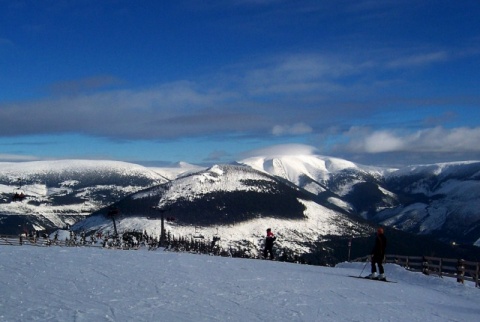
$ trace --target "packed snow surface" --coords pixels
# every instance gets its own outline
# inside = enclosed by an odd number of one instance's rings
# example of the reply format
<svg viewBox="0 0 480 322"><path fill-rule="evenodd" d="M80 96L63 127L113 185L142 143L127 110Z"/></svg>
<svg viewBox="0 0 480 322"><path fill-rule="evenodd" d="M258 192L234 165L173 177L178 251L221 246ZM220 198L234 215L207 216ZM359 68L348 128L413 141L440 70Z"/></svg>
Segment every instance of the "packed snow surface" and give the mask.
<svg viewBox="0 0 480 322"><path fill-rule="evenodd" d="M78 247L74 248L17 246L0 246L0 279L1 287L0 308L0 321L250 321L478 321L480 310L478 303L479 290L470 282L464 285L456 283L453 279L428 276L407 271L396 265L386 265L387 277L399 283L388 283L352 278L348 275L358 276L364 267L363 263L343 263L334 268L303 265L270 261L219 257L162 251L132 250L126 251L97 248ZM362 273L367 274L368 266Z"/></svg>

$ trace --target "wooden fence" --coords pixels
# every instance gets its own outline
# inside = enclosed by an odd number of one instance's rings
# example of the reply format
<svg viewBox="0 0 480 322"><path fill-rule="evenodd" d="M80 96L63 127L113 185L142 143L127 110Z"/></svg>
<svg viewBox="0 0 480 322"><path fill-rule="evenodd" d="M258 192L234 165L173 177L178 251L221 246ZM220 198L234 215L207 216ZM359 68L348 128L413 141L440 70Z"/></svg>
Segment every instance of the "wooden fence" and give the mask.
<svg viewBox="0 0 480 322"><path fill-rule="evenodd" d="M391 255L386 255L385 262L397 264L409 270L414 271L421 272L427 275L437 275L440 277L451 277L456 278L458 282L463 284L465 280L474 282L476 287L480 287L480 262L476 262L466 261L462 259L451 259L423 256L413 256ZM370 256L365 256L354 260L354 262L363 262L371 260Z"/></svg>
<svg viewBox="0 0 480 322"><path fill-rule="evenodd" d="M82 246L97 247L101 247L101 245L97 243L93 243L85 242L82 244L80 240L54 240L42 237L38 237L34 236L33 237L27 236L0 235L0 245L19 246L25 245L41 247L56 246Z"/></svg>

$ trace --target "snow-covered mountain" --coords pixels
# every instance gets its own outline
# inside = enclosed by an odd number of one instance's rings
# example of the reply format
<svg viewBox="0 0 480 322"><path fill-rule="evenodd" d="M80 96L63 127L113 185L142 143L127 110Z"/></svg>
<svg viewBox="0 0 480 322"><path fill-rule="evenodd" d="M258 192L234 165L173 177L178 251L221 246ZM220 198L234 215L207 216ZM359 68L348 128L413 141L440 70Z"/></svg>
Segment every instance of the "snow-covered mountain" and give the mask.
<svg viewBox="0 0 480 322"><path fill-rule="evenodd" d="M382 202L389 204L394 202L388 192L382 191L382 200L372 200L371 192L367 191L370 186L377 187L382 186L384 176L396 169L390 169L358 165L346 160L315 155L288 155L273 157L255 157L243 160L239 162L261 171L283 178L316 195L325 199L325 201L336 205L351 213L363 213L373 207L377 208L382 206Z"/></svg>
<svg viewBox="0 0 480 322"><path fill-rule="evenodd" d="M245 166L237 165L216 165L208 169L182 177L160 186L144 190L131 195L115 205L120 211L120 215L116 217L118 231L137 230L158 236L161 230L161 211L167 219L165 230L176 236L201 237L209 241L215 236L220 237L219 245L224 248L243 245L251 250L252 256L256 256L263 242L266 228L271 227L278 237L278 247L288 249L299 254L311 252L314 244L326 236L367 236L373 228L363 221L356 219L340 209L336 205L319 203L315 195L289 182ZM113 221L106 215L109 209L103 209L72 227L76 230L112 232L113 228Z"/></svg>
<svg viewBox="0 0 480 322"><path fill-rule="evenodd" d="M377 223L417 234L431 235L445 241L453 241L457 243L480 244L480 175L480 162L474 161L411 166L400 169L381 168L359 165L345 160L315 155L291 156L259 157L246 159L240 162L254 168L288 180L328 201L337 205L346 211Z"/></svg>
<svg viewBox="0 0 480 322"><path fill-rule="evenodd" d="M107 215L112 204L121 212L117 219L118 230L146 230L158 237L160 233L160 215L167 217L166 230L177 236L205 237L205 241L219 235L223 247L234 245L249 245L256 249L260 248L266 227L270 227L279 234L279 246L298 252L308 252L323 247L320 242L340 236L344 238L365 236L372 232L374 225L382 224L408 232L459 243L480 244L480 220L476 212L480 205L479 184L480 162L451 163L408 167L401 169L390 169L360 165L342 159L313 155L287 155L271 157L260 156L243 160L235 165L217 165L207 169L182 163L169 168L149 168L129 163L109 161L50 161L19 163L0 163L0 233L15 234L25 229L51 229L75 224L74 228L92 232L98 230L113 230L112 220ZM14 202L11 197L18 191L25 192L26 198Z"/></svg>
<svg viewBox="0 0 480 322"><path fill-rule="evenodd" d="M379 211L371 218L388 226L395 226L403 230L415 233L433 235L443 240L470 244L475 243L480 244L480 162L476 161L460 162L413 166L408 167L389 174L385 178L385 182L388 189L397 195L401 203L395 207Z"/></svg>
<svg viewBox="0 0 480 322"><path fill-rule="evenodd" d="M130 194L142 189L160 184L168 181L162 175L150 169L134 164L112 161L72 160L48 161L13 163L0 163L0 233L18 233L22 231L31 229L42 230L56 228L74 224L96 210L121 199Z"/></svg>

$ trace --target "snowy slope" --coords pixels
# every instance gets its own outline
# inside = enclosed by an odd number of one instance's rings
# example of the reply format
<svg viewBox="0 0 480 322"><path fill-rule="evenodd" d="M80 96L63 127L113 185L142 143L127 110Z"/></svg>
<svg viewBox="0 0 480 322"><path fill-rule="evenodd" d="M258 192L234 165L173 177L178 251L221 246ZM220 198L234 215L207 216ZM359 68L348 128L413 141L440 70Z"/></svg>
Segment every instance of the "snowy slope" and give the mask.
<svg viewBox="0 0 480 322"><path fill-rule="evenodd" d="M54 173L71 171L82 172L89 170L100 171L108 169L114 169L115 171L132 172L136 171L140 173L144 172L143 167L139 165L118 161L98 160L99 161L91 160L53 160L49 161L43 161L21 162L14 163L10 162L0 162L2 176L13 175L15 180L18 175L28 176L42 172L45 173Z"/></svg>
<svg viewBox="0 0 480 322"><path fill-rule="evenodd" d="M82 248L49 248L0 246L2 293L0 300L0 321L175 321L243 321L247 322L273 321L284 322L303 321L477 321L480 311L478 304L478 289L473 288L473 283L461 285L452 280L409 272L395 265L386 265L387 276L398 283L386 283L350 278L349 275L358 276L364 266L360 263L344 263L335 268L301 265L267 261L217 257L180 253L137 251L122 251Z"/></svg>
<svg viewBox="0 0 480 322"><path fill-rule="evenodd" d="M3 233L16 233L24 229L33 229L40 230L72 224L94 211L141 189L167 181L157 173L147 168L137 165L123 162L111 161L71 160L62 160L60 161L46 161L15 163L0 163L0 220ZM13 202L12 196L16 191L20 191L27 195L25 199ZM7 226L13 227L9 231Z"/></svg>
<svg viewBox="0 0 480 322"><path fill-rule="evenodd" d="M329 181L335 176L344 171L351 171L376 177L381 176L388 172L394 170L381 168L358 165L349 161L337 158L315 155L287 155L283 156L279 155L275 157L267 157L263 156L253 157L240 161L239 163L251 166L253 168L277 176L284 178L314 193L323 191L330 188ZM350 181L339 187L334 192L340 195L345 195L356 181ZM308 184L305 183L307 177L309 180Z"/></svg>
<svg viewBox="0 0 480 322"><path fill-rule="evenodd" d="M316 155L277 155L273 157L258 156L246 159L239 162L253 168L283 178L308 191L319 196L324 196L325 200L340 207L350 213L361 213L365 211L363 203L357 201L365 196L365 189L360 189L361 185L368 184L373 185L378 191L376 200L369 200L369 206L377 210L396 203L395 195L382 186L382 180L385 175L396 170L387 168L373 167L361 165L342 159Z"/></svg>
<svg viewBox="0 0 480 322"><path fill-rule="evenodd" d="M187 175L193 173L206 169L206 167L196 166L198 165L191 164L184 162L179 162L173 166L163 167L147 167L150 169L159 174L163 177L169 180L173 180L181 176Z"/></svg>

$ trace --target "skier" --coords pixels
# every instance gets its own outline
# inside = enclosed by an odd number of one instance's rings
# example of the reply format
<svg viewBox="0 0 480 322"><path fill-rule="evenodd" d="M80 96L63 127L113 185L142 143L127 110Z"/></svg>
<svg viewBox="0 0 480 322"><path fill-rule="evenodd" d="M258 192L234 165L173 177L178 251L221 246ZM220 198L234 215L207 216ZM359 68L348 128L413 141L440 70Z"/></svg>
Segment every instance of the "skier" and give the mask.
<svg viewBox="0 0 480 322"><path fill-rule="evenodd" d="M276 238L271 230L271 228L268 228L266 232L267 232L265 243L264 254L264 258L267 258L267 254L270 253L270 259L272 260L274 259L273 248L273 244L276 239Z"/></svg>
<svg viewBox="0 0 480 322"><path fill-rule="evenodd" d="M385 256L386 245L387 241L384 234L384 230L381 226L377 230L377 232L374 246L371 253L371 273L367 278L375 279L386 280L384 272L383 263ZM376 268L377 264L380 275L379 274L377 278Z"/></svg>

